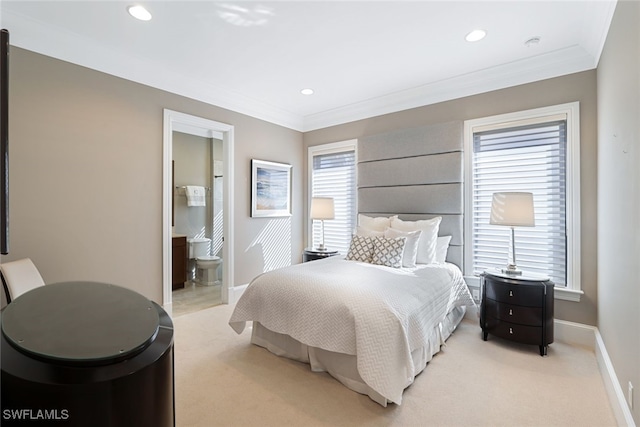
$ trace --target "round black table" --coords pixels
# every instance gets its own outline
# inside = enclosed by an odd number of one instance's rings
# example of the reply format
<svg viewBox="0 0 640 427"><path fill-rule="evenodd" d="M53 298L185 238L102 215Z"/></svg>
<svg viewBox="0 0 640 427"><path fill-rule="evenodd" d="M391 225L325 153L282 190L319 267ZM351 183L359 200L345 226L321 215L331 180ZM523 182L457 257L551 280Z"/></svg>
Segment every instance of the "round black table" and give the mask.
<svg viewBox="0 0 640 427"><path fill-rule="evenodd" d="M1 335L0 339L1 389L0 397L2 425L30 425L99 426L171 426L175 425L173 366L173 325L171 319L161 307L136 292L114 285L92 282L66 282L39 287L24 294L12 301L0 314Z"/></svg>

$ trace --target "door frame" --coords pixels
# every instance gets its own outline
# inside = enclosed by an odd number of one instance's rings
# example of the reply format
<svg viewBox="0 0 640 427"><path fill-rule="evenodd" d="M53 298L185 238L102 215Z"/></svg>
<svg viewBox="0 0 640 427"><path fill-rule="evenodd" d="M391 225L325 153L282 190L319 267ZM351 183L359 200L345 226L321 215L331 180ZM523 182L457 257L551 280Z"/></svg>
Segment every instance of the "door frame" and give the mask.
<svg viewBox="0 0 640 427"><path fill-rule="evenodd" d="M164 109L163 132L163 205L162 256L163 274L163 308L170 310L172 305L172 259L171 255L172 247L172 197L173 193L172 182L173 132L175 131L204 137L221 139L223 143L223 234L223 276L221 292L222 302L227 305L230 301L231 289L234 283L233 236L234 202L232 188L234 173L234 126L227 124L167 109Z"/></svg>

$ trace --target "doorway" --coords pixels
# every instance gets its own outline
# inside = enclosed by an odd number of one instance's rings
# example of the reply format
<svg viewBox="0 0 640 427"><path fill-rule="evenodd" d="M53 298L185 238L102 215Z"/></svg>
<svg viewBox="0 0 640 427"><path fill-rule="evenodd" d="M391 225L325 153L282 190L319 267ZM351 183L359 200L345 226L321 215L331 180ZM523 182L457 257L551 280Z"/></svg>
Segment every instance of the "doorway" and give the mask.
<svg viewBox="0 0 640 427"><path fill-rule="evenodd" d="M233 286L233 195L231 188L233 181L233 126L215 121L165 109L164 114L163 159L163 306L170 314L172 310L172 266L173 208L174 185L172 165L174 142L174 132L222 141L222 174L224 178L222 185L222 197L224 201L222 211L224 219L222 229L222 241L224 241L220 255L223 260L222 267L221 299L223 304L228 304L230 300L230 290Z"/></svg>
<svg viewBox="0 0 640 427"><path fill-rule="evenodd" d="M223 228L224 222L222 193L224 181L222 153L223 141L219 139L173 131L172 136L173 152L172 162L173 180L172 218L172 312L175 317L215 306L221 304L221 283L224 268L223 245Z"/></svg>

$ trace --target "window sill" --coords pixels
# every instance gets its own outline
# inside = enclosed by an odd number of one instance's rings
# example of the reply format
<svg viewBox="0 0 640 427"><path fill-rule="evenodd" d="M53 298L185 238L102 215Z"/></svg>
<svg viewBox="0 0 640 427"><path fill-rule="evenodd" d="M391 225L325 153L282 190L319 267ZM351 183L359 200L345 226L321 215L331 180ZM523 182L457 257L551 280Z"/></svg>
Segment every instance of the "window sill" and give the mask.
<svg viewBox="0 0 640 427"><path fill-rule="evenodd" d="M555 299L559 300L563 300L575 302L580 302L581 296L585 293L581 290L577 290L569 289L565 288L555 287L554 291L554 295Z"/></svg>

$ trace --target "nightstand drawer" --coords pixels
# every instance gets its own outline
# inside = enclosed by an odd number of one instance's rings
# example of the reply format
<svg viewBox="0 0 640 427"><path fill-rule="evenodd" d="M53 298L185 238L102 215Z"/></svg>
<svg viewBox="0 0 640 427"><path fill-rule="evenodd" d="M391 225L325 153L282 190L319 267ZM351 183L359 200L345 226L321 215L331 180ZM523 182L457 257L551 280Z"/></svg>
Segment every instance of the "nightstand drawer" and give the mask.
<svg viewBox="0 0 640 427"><path fill-rule="evenodd" d="M486 285L486 297L493 300L506 303L524 306L541 307L544 300L544 287L540 286L537 287L524 285L517 285L505 284L497 282L492 282L490 286ZM487 278L486 281L492 280Z"/></svg>
<svg viewBox="0 0 640 427"><path fill-rule="evenodd" d="M543 322L542 308L538 307L530 307L515 305L504 303L499 303L491 299L487 299L485 303L486 314L491 317L513 323L532 326L542 326Z"/></svg>
<svg viewBox="0 0 640 427"><path fill-rule="evenodd" d="M507 339L516 341L525 344L540 344L542 341L542 333L543 331L541 327L529 326L503 321L487 316L486 331L496 336Z"/></svg>

